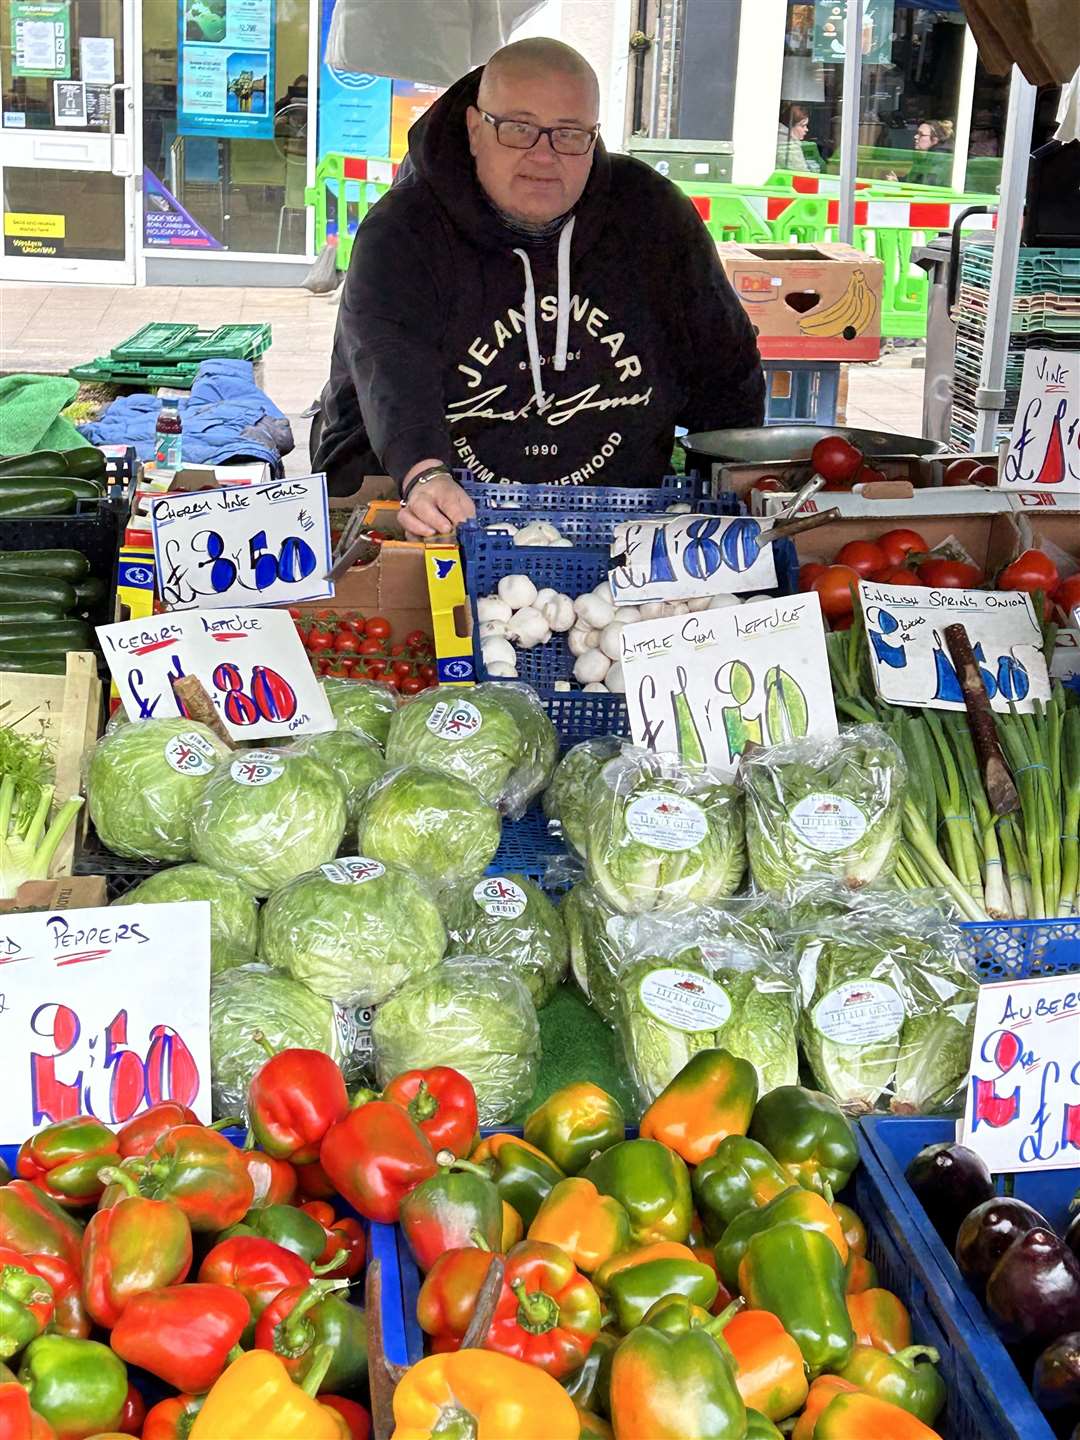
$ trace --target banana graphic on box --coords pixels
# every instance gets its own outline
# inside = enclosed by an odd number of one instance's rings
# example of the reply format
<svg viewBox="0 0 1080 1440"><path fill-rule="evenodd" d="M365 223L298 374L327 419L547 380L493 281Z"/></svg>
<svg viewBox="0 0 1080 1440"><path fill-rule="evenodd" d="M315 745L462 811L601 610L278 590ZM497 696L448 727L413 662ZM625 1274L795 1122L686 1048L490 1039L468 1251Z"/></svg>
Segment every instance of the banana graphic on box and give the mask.
<svg viewBox="0 0 1080 1440"><path fill-rule="evenodd" d="M874 317L877 308L874 294L866 283L865 275L862 269L857 269L852 272L846 291L833 304L823 311L810 314L799 322L799 328L804 335L853 339L865 331Z"/></svg>

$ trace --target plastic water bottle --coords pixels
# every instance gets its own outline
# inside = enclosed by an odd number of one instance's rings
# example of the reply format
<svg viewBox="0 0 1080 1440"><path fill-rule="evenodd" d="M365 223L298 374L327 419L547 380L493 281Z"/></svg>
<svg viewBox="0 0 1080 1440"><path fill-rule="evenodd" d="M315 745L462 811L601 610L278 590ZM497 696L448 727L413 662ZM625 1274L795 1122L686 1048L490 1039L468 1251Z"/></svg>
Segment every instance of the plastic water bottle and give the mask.
<svg viewBox="0 0 1080 1440"><path fill-rule="evenodd" d="M175 470L180 469L182 454L182 423L178 408L175 404L164 403L160 409L155 428L155 463L160 468Z"/></svg>

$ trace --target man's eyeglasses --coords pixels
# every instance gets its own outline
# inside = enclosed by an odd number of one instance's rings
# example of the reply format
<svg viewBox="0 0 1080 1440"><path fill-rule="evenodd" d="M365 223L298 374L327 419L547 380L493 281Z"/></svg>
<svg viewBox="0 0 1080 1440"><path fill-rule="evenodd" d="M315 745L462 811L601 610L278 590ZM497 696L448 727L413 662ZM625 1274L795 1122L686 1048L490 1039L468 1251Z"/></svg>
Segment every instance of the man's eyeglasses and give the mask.
<svg viewBox="0 0 1080 1440"><path fill-rule="evenodd" d="M527 150L535 147L542 135L546 135L554 151L561 154L579 156L588 153L597 138L600 127L596 125L590 129L570 127L545 127L514 119L495 116L480 109L481 118L495 129L497 141L502 146L519 150Z"/></svg>

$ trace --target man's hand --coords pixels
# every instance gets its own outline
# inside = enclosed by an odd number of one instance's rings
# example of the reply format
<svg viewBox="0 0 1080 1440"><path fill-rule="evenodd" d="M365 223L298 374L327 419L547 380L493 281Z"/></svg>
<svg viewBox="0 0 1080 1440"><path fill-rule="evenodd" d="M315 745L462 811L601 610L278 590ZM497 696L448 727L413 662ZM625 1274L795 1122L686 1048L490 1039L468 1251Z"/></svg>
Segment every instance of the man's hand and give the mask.
<svg viewBox="0 0 1080 1440"><path fill-rule="evenodd" d="M476 515L475 506L464 490L450 476L440 476L425 484L414 487L400 513L402 527L409 536L424 537L452 532L457 524Z"/></svg>

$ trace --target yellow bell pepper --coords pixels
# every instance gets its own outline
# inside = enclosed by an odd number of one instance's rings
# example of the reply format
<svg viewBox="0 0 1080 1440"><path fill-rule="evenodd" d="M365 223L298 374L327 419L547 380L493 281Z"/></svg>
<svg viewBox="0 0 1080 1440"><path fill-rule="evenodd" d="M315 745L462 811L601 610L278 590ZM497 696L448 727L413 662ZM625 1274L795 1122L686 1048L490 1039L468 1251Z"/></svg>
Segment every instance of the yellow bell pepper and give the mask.
<svg viewBox="0 0 1080 1440"><path fill-rule="evenodd" d="M319 1403L306 1389L294 1383L281 1360L269 1351L255 1350L240 1355L213 1385L190 1430L189 1440L263 1440L350 1440L347 1424L337 1412ZM303 1384L317 1390L328 1366L317 1362Z"/></svg>
<svg viewBox="0 0 1080 1440"><path fill-rule="evenodd" d="M392 1440L431 1440L456 1421L460 1431L481 1440L579 1440L580 1427L576 1406L562 1386L544 1371L508 1356L480 1350L466 1350L426 1357L410 1368L395 1389L393 1405L395 1424Z"/></svg>
<svg viewBox="0 0 1080 1440"><path fill-rule="evenodd" d="M615 1255L630 1248L632 1243L630 1218L622 1204L614 1197L600 1194L592 1182L581 1177L572 1177L559 1182L544 1199L529 1229L529 1239L552 1243L564 1250L584 1273L591 1274Z"/></svg>

